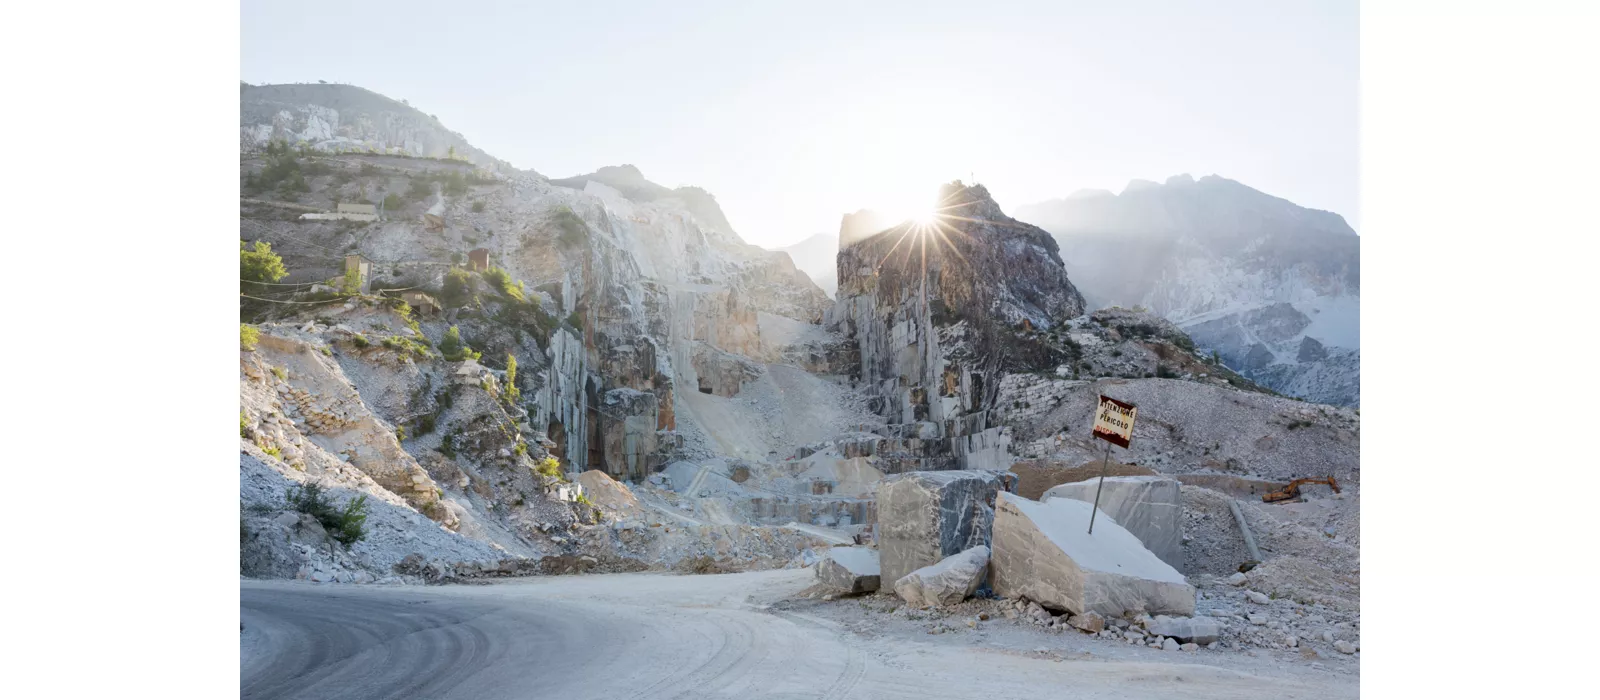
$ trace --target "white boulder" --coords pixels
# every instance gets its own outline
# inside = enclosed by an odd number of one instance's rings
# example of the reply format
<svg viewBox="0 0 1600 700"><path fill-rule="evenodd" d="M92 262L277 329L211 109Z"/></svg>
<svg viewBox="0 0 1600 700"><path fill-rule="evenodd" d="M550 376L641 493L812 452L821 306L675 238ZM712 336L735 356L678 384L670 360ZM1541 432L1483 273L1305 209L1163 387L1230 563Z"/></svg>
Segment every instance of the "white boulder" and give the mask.
<svg viewBox="0 0 1600 700"><path fill-rule="evenodd" d="M1002 486L997 476L987 472L952 470L908 472L888 477L878 491L877 543L880 551L882 576L885 581L895 582L915 570L938 563L946 558L975 546L989 544L992 505Z"/></svg>
<svg viewBox="0 0 1600 700"><path fill-rule="evenodd" d="M1028 599L1076 614L1092 611L1109 616L1120 616L1126 611L1192 616L1195 608L1196 592L1174 568L1150 552L1137 538L1109 518L1097 519L1094 535L1087 532L1092 505L1075 499L1057 498L1043 504L1008 493L998 494L993 532L992 587L1001 596Z"/></svg>
<svg viewBox="0 0 1600 700"><path fill-rule="evenodd" d="M816 575L820 582L832 588L852 594L872 592L880 589L880 572L879 555L877 551L866 547L834 547L829 549L817 564Z"/></svg>
<svg viewBox="0 0 1600 700"><path fill-rule="evenodd" d="M946 558L938 563L916 570L895 581L895 591L910 605L953 605L972 595L983 581L990 558L990 550L988 546L979 545Z"/></svg>
<svg viewBox="0 0 1600 700"><path fill-rule="evenodd" d="M1183 567L1181 485L1176 479L1155 476L1120 476L1105 478L1102 490L1100 478L1058 485L1044 492L1041 501L1047 502L1056 498L1069 498L1090 503L1095 503L1096 491L1100 490L1098 506L1102 517L1108 516L1139 539L1148 549L1163 561L1176 568Z"/></svg>
<svg viewBox="0 0 1600 700"><path fill-rule="evenodd" d="M1222 626L1218 621L1207 617L1176 617L1165 615L1157 615L1146 625L1151 633L1174 638L1186 643L1208 644L1219 639L1222 631Z"/></svg>

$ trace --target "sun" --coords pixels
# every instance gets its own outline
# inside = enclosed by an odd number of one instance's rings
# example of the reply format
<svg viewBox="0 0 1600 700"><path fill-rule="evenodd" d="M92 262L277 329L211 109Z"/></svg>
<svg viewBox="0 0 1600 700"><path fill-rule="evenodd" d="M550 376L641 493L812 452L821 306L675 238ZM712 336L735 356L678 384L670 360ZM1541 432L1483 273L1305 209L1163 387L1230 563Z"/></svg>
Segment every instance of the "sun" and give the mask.
<svg viewBox="0 0 1600 700"><path fill-rule="evenodd" d="M914 212L911 218L913 222L922 226L931 226L938 220L938 213L932 209L925 210Z"/></svg>

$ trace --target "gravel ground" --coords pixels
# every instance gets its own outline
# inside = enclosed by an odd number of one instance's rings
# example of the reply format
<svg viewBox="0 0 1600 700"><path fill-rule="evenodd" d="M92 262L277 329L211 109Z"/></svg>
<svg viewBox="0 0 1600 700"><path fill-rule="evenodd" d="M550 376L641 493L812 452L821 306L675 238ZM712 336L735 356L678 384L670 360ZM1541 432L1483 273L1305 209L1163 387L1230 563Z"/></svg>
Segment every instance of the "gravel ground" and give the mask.
<svg viewBox="0 0 1600 700"><path fill-rule="evenodd" d="M812 571L798 570L705 576L650 574L545 577L474 586L403 587L267 582L241 583L241 696L257 698L370 697L495 698L526 697L533 677L539 696L567 698L920 698L1034 698L1062 696L1105 698L1233 698L1264 695L1301 698L1353 698L1359 696L1359 666L1352 658L1307 660L1292 652L1166 652L1069 633L1050 632L993 616L969 629L959 617L948 620L949 633L927 634L935 620L883 612L879 598L825 602L797 597L811 581Z"/></svg>
<svg viewBox="0 0 1600 700"><path fill-rule="evenodd" d="M1264 637L1277 629L1224 618L1224 636L1216 647L1184 651L1149 647L1149 636L1137 644L1124 636L1087 634L1065 624L1065 616L1045 626L1014 612L1013 601L998 599L970 599L954 606L923 609L908 607L896 595L883 593L824 600L826 592L813 586L774 607L830 621L872 644L915 638L928 645L956 649L1017 654L1048 660L1084 660L1191 664L1218 667L1278 680L1294 680L1331 689L1344 687L1353 697L1359 677L1359 657L1335 652L1329 644L1316 642L1323 650L1314 650L1311 643L1293 649L1270 644ZM1284 619L1295 614L1285 603L1273 619ZM1213 611L1221 611L1227 603L1219 599ZM1285 621L1285 629L1309 628L1310 622L1291 628ZM1202 598L1203 610L1209 598ZM1333 630L1333 622L1323 626Z"/></svg>

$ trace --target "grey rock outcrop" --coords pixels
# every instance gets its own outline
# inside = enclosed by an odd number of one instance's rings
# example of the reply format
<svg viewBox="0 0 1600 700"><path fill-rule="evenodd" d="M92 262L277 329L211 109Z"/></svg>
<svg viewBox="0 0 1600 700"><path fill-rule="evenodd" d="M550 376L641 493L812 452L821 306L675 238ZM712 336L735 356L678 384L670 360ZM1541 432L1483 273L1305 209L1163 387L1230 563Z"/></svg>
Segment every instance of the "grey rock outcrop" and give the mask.
<svg viewBox="0 0 1600 700"><path fill-rule="evenodd" d="M949 556L977 545L989 545L994 500L1001 489L999 479L990 473L967 471L911 472L888 477L879 489L877 534L882 574L885 580L894 581L917 569L937 563Z"/></svg>
<svg viewBox="0 0 1600 700"><path fill-rule="evenodd" d="M817 564L816 575L819 582L832 588L851 594L873 592L880 588L879 552L866 547L832 547Z"/></svg>
<svg viewBox="0 0 1600 700"><path fill-rule="evenodd" d="M889 472L936 469L1005 469L1007 439L996 414L996 389L1004 373L1052 369L1067 359L1065 351L1036 332L1051 329L1084 312L1084 300L1068 278L1054 240L1043 230L1006 216L984 187L956 182L940 187L941 218L932 224L904 223L858 237L849 235L860 217L846 217L841 235L836 301L825 317L826 326L854 340L860 351L861 379L873 397L874 409L899 430L917 433L917 441L902 454L880 457L880 469Z"/></svg>
<svg viewBox="0 0 1600 700"><path fill-rule="evenodd" d="M1094 504L1099 489L1099 510L1137 537L1144 546L1162 560L1180 571L1183 564L1181 486L1179 480L1155 476L1105 477L1103 490L1099 478L1055 486L1044 492L1041 502L1056 498L1069 498Z"/></svg>
<svg viewBox="0 0 1600 700"><path fill-rule="evenodd" d="M998 595L1026 599L1076 614L1091 611L1110 616L1136 611L1157 614L1193 615L1195 607L1195 591L1177 571L1147 550L1136 537L1107 518L1097 519L1093 535L1086 533L1093 505L1073 499L1058 498L1042 504L1010 494L1000 494L996 504L991 584Z"/></svg>
<svg viewBox="0 0 1600 700"><path fill-rule="evenodd" d="M895 581L895 592L910 605L917 606L932 605L953 605L972 595L983 581L990 556L990 550L988 546L979 545L948 557L938 563L918 569Z"/></svg>

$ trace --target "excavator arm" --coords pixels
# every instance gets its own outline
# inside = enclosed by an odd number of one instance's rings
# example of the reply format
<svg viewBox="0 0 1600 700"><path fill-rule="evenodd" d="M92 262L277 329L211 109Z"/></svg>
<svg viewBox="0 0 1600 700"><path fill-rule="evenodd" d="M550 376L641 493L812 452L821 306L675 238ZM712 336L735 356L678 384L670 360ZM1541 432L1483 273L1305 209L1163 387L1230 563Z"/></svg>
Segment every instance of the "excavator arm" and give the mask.
<svg viewBox="0 0 1600 700"><path fill-rule="evenodd" d="M1300 494L1300 486L1304 484L1325 484L1330 486L1335 493L1341 492L1335 478L1330 475L1324 479L1306 478L1292 480L1283 489L1263 494L1262 501L1269 503L1283 502L1298 498Z"/></svg>

